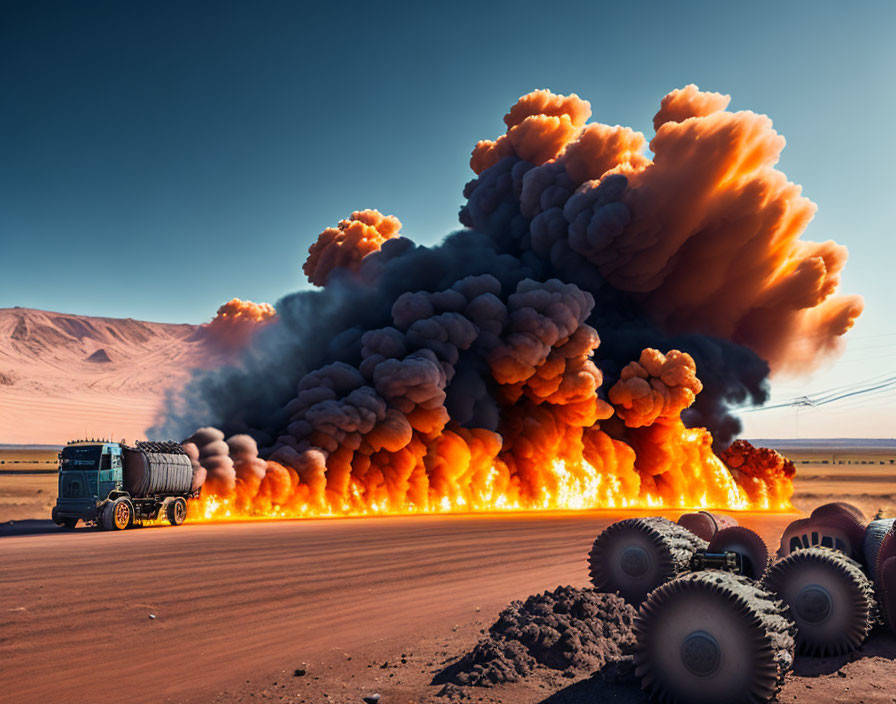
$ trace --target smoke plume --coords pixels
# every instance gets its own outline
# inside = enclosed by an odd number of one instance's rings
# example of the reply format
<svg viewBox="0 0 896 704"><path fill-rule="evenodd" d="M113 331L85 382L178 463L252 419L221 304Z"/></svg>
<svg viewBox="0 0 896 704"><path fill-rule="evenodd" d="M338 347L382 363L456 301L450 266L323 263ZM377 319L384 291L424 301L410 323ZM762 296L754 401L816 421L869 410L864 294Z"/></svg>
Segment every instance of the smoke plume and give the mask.
<svg viewBox="0 0 896 704"><path fill-rule="evenodd" d="M276 309L270 304L253 302L234 298L219 307L215 316L209 323L203 325L200 333L205 341L221 352L232 353L242 350L258 330L276 317Z"/></svg>
<svg viewBox="0 0 896 704"><path fill-rule="evenodd" d="M363 258L381 248L384 242L396 236L402 224L395 216L384 216L378 210L354 211L348 219L341 220L336 228L330 227L321 232L316 241L309 249L309 255L303 266L303 270L310 282L318 286L325 285L331 273L338 268L357 272Z"/></svg>
<svg viewBox="0 0 896 704"><path fill-rule="evenodd" d="M220 498L239 510L289 514L647 505L757 508L787 506L793 472L781 457L736 447L720 458L740 429L735 407L766 400L768 374L812 366L834 352L861 309L861 299L836 295L846 250L831 242L817 244L800 240L815 208L774 166L785 143L765 116L725 110L730 98L689 86L666 95L655 118L649 158L645 136L626 127L589 123L590 105L577 97L537 91L521 98L505 116L506 134L476 144L460 219L465 228L434 247L423 247L398 234L400 222L376 211L360 211L323 232L311 247L303 270L320 289L289 295L277 303L277 319L258 330L238 365L198 374L154 433L184 433L209 422L224 432L203 428L190 438L208 475L203 494Z"/></svg>

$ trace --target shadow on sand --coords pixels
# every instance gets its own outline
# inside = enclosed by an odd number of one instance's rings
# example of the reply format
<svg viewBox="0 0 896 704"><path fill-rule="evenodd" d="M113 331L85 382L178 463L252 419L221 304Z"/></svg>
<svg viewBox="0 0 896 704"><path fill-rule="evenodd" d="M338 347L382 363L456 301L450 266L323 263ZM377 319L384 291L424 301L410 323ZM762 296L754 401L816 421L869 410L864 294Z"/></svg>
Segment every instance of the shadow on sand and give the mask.
<svg viewBox="0 0 896 704"><path fill-rule="evenodd" d="M641 691L639 682L633 678L628 678L620 680L608 679L602 672L598 672L588 679L577 682L554 693L539 704L645 704L649 701L645 694Z"/></svg>
<svg viewBox="0 0 896 704"><path fill-rule="evenodd" d="M10 537L33 535L60 534L75 536L79 535L83 536L97 533L99 529L94 526L87 526L81 523L75 529L69 530L59 527L50 520L38 519L25 519L0 523L0 539ZM128 532L135 530L145 530L168 526L149 525L134 525L129 528Z"/></svg>
<svg viewBox="0 0 896 704"><path fill-rule="evenodd" d="M609 665L588 679L577 682L554 693L539 703L542 704L646 704L648 699L640 689L640 684L632 677L616 678L606 671L613 665ZM793 670L788 674L787 679L811 679L834 674L850 663L873 657L896 661L896 635L884 628L879 626L859 650L841 656L825 658L798 656L795 661Z"/></svg>
<svg viewBox="0 0 896 704"><path fill-rule="evenodd" d="M62 529L50 520L28 519L27 520L7 521L0 524L0 538L24 535L55 533L63 532ZM68 532L75 533L83 533L85 528L78 528Z"/></svg>
<svg viewBox="0 0 896 704"><path fill-rule="evenodd" d="M883 627L878 627L859 649L851 653L834 657L817 658L802 656L798 656L795 660L793 671L793 675L800 677L810 678L833 674L849 663L871 657L877 657L896 661L896 635Z"/></svg>

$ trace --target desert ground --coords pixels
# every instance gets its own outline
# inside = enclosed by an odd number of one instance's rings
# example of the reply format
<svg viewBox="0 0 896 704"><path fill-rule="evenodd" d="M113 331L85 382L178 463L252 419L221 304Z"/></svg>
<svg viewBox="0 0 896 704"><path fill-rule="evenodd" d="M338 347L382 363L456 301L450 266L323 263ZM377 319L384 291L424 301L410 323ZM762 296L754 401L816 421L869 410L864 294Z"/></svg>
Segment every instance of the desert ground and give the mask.
<svg viewBox="0 0 896 704"><path fill-rule="evenodd" d="M439 672L470 649L509 601L561 585L587 586L586 556L593 538L608 524L632 513L598 511L331 519L147 527L115 534L83 528L65 534L45 519L56 493L54 475L0 475L0 608L3 614L0 686L11 702L95 702L98 695L132 701L185 703L302 702L360 702L376 692L382 704L460 701L531 704L646 701L635 683L594 678L567 679L550 672L494 688L446 688L432 682ZM799 658L778 699L787 702L896 702L896 637L879 628L859 653L832 659ZM876 464L799 464L794 505L804 511L834 497L857 503L867 514L896 513L892 467ZM782 529L796 514L739 514L739 522L758 531L773 550Z"/></svg>
<svg viewBox="0 0 896 704"><path fill-rule="evenodd" d="M81 316L22 308L0 308L0 443L65 442L77 437L92 436L138 439L155 420L167 389L187 379L190 369L204 365L212 353L200 326Z"/></svg>

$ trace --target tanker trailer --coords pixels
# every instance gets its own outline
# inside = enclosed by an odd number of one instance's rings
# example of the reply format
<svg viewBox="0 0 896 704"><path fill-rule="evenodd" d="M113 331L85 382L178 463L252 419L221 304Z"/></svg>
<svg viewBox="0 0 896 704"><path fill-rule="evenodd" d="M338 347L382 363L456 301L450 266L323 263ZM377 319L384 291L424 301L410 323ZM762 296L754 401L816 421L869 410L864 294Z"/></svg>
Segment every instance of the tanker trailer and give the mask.
<svg viewBox="0 0 896 704"><path fill-rule="evenodd" d="M121 530L146 520L153 520L165 516L171 525L181 525L187 516L187 499L198 497L200 487L194 487L192 465L182 446L175 442L137 442L135 446L105 441L78 441L67 445L60 454L58 500L52 512L53 522L71 530L80 520L108 530Z"/></svg>

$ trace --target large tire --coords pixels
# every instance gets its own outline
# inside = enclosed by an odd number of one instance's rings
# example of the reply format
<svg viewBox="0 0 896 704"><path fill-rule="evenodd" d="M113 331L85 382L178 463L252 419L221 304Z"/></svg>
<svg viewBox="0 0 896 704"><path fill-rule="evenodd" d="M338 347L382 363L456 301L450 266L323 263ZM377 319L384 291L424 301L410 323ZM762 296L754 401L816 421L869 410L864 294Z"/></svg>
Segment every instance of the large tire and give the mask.
<svg viewBox="0 0 896 704"><path fill-rule="evenodd" d="M879 581L879 569L884 560L881 560L881 549L887 536L893 531L896 519L891 518L874 520L867 526L863 544L863 552L867 574L876 585Z"/></svg>
<svg viewBox="0 0 896 704"><path fill-rule="evenodd" d="M791 617L797 627L797 648L799 652L814 656L827 656L838 655L853 651L863 643L877 618L873 586L862 571L860 565L840 552L826 547L815 547L796 551L770 567L763 582L765 588L777 595L789 607Z"/></svg>
<svg viewBox="0 0 896 704"><path fill-rule="evenodd" d="M186 518L187 512L187 507L186 502L183 498L179 497L169 502L166 507L166 515L169 522L172 526L179 526L183 524Z"/></svg>
<svg viewBox="0 0 896 704"><path fill-rule="evenodd" d="M717 571L704 571L686 574L655 589L641 607L635 626L637 642L635 654L636 675L654 700L679 704L752 704L769 701L779 689L785 674L792 667L794 647L794 626L786 616L786 608L756 583L743 576Z"/></svg>
<svg viewBox="0 0 896 704"><path fill-rule="evenodd" d="M682 527L662 517L626 519L612 524L600 534L594 542L589 556L590 578L596 589L603 592L617 593L628 602L636 605L642 602L652 590L689 569L690 559L697 550L706 548L708 543Z"/></svg>
<svg viewBox="0 0 896 704"><path fill-rule="evenodd" d="M129 527L133 524L134 514L134 508L130 501L124 497L119 498L108 502L103 507L100 521L101 525L104 530L123 530Z"/></svg>

